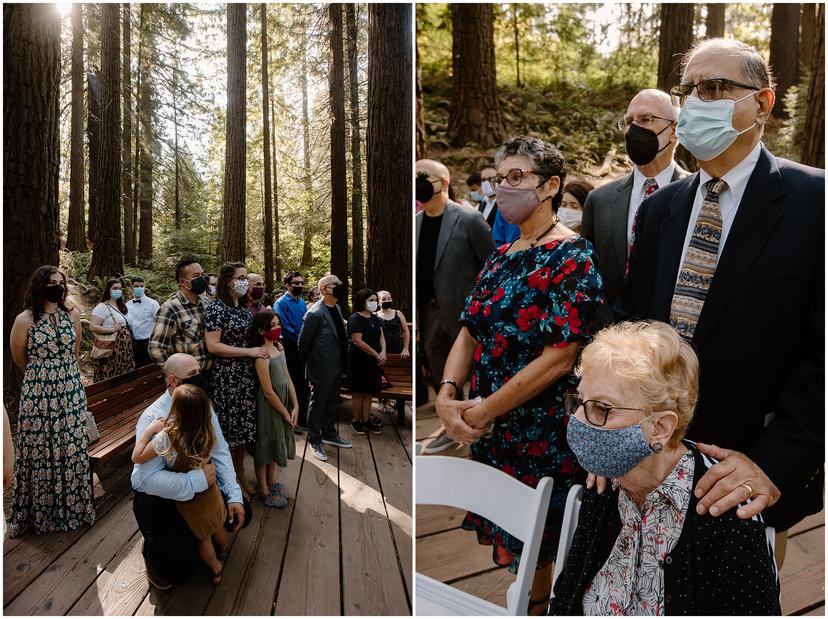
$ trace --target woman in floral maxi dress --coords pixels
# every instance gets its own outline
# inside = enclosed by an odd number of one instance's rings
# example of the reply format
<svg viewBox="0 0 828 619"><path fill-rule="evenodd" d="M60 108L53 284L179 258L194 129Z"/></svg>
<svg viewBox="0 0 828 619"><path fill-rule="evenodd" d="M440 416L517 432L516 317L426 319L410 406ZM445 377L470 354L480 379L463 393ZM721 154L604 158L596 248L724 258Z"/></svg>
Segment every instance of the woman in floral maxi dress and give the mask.
<svg viewBox="0 0 828 619"><path fill-rule="evenodd" d="M37 533L72 530L95 521L95 514L89 460L86 451L88 441L82 416L86 409L86 398L77 361L80 337L80 318L77 310L68 308L65 303L66 278L55 266L43 266L36 270L31 279L26 293L25 310L17 316L11 332L10 345L15 362L24 374L19 403L15 487L8 536L14 537L31 530Z"/></svg>

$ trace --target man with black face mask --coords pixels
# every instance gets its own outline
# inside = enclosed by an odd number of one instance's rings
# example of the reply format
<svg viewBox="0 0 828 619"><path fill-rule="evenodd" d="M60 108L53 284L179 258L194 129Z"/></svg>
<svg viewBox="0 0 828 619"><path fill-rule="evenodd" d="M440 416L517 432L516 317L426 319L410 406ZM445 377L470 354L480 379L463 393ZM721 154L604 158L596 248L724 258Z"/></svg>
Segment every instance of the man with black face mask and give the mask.
<svg viewBox="0 0 828 619"><path fill-rule="evenodd" d="M496 249L488 224L479 211L465 208L449 200L448 191L450 178L448 169L441 163L431 160L421 160L416 163L417 178L416 187L417 199L423 203L424 210L416 215L417 272L416 277L417 319L420 336L434 381L435 391L439 391L445 363L452 346L460 331L459 317L465 302L487 257ZM423 449L424 453L436 453L450 447L454 442L443 433ZM462 384L456 390L461 392Z"/></svg>
<svg viewBox="0 0 828 619"><path fill-rule="evenodd" d="M306 313L298 339L298 349L305 368L305 376L311 385L310 399L308 409L308 436L314 457L325 462L328 457L323 444L341 448L351 448L351 441L339 436L337 429L337 417L342 374L347 366L348 350L344 319L337 301L345 297L346 287L336 275L326 275L319 280L318 287L323 298Z"/></svg>
<svg viewBox="0 0 828 619"><path fill-rule="evenodd" d="M278 315L282 327L281 336L281 342L283 346L289 374L296 391L299 408L298 422L293 433L302 434L302 428L307 427L308 384L299 355L298 346L298 340L307 306L303 298L304 284L303 276L297 271L291 271L284 277L284 284L286 291L272 306L273 311Z"/></svg>
<svg viewBox="0 0 828 619"><path fill-rule="evenodd" d="M203 320L204 312L209 303L205 294L208 287L208 281L200 264L193 260L185 259L178 263L175 271L179 289L164 302L156 315L148 347L150 357L158 364L163 367L169 356L175 353L186 353L196 358L203 373L211 367L211 358L207 350L204 338Z"/></svg>
<svg viewBox="0 0 828 619"><path fill-rule="evenodd" d="M630 174L601 186L590 192L583 207L581 234L596 247L598 266L604 280L605 302L596 313L596 330L613 322L613 304L620 294L626 273L629 251L634 239L634 223L641 201L660 188L689 174L673 161L673 154L677 145L675 130L678 112L672 105L669 95L656 89L647 89L640 92L631 100L626 113L618 122L619 129L624 133L627 153L634 166Z"/></svg>

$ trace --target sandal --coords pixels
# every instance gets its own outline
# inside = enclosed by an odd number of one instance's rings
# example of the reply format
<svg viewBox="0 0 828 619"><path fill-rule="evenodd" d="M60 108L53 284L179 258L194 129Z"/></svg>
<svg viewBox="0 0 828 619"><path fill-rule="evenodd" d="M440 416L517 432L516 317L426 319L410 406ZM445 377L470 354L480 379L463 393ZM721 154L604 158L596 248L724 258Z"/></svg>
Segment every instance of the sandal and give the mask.
<svg viewBox="0 0 828 619"><path fill-rule="evenodd" d="M264 505L268 507L275 508L284 508L287 504L287 498L278 494L269 494L264 500Z"/></svg>
<svg viewBox="0 0 828 619"><path fill-rule="evenodd" d="M223 575L223 569L221 569L217 572L213 572L212 578L212 582L213 586L217 586L221 583Z"/></svg>
<svg viewBox="0 0 828 619"><path fill-rule="evenodd" d="M270 493L273 494L279 494L281 495L284 488L283 484L280 482L276 482L276 483L270 486L269 487Z"/></svg>

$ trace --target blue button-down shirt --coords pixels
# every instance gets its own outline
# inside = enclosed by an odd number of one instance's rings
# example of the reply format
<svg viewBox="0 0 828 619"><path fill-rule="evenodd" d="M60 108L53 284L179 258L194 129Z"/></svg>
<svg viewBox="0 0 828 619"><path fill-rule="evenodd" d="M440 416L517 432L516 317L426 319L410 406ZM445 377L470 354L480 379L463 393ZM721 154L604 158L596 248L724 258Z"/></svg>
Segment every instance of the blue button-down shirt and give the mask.
<svg viewBox="0 0 828 619"><path fill-rule="evenodd" d="M135 464L131 477L131 484L134 490L167 499L178 501L191 500L196 493L206 491L208 487L206 479L201 467L185 473L174 472L166 469L164 457L157 456L142 464ZM236 477L228 445L224 438L215 412L211 410L212 422L216 437L216 444L211 454L212 461L216 468L217 482L221 491L227 498L229 503L242 503L242 493ZM159 417L166 418L169 414L172 396L168 390L144 411L137 423L136 436L140 436L151 422Z"/></svg>
<svg viewBox="0 0 828 619"><path fill-rule="evenodd" d="M497 246L512 242L520 236L520 231L519 227L506 221L499 209L496 214L494 225L492 228L492 236Z"/></svg>
<svg viewBox="0 0 828 619"><path fill-rule="evenodd" d="M279 298L273 306L273 310L279 317L282 328L282 340L297 343L302 326L304 316L307 311L306 302L300 297L294 297L288 292Z"/></svg>

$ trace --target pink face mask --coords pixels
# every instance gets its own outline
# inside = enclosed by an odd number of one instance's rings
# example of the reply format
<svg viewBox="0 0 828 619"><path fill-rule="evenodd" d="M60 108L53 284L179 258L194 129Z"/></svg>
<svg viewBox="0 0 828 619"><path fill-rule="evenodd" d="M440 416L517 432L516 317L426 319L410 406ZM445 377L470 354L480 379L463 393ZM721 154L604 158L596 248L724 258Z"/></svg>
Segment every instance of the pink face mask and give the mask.
<svg viewBox="0 0 828 619"><path fill-rule="evenodd" d="M519 225L529 217L541 204L535 188L518 188L509 186L506 182L501 182L498 186L496 192L496 200L498 209L509 223Z"/></svg>

